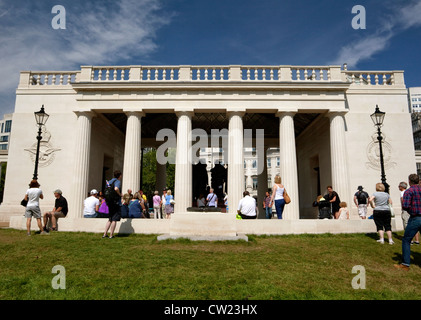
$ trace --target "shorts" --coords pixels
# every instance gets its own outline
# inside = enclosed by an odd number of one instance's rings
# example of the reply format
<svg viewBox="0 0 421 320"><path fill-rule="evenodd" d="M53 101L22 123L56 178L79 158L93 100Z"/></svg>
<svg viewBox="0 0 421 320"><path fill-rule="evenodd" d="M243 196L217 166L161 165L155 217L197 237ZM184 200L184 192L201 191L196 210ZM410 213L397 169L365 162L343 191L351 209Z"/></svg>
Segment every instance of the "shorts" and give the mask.
<svg viewBox="0 0 421 320"><path fill-rule="evenodd" d="M391 214L390 210L374 210L373 213L373 217L377 230L378 231L382 230L387 231L391 231Z"/></svg>
<svg viewBox="0 0 421 320"><path fill-rule="evenodd" d="M54 216L56 218L63 218L67 216L62 212L60 211L55 211L57 212L54 212ZM53 212L51 211L46 213L47 214L51 214L49 215L53 214Z"/></svg>
<svg viewBox="0 0 421 320"><path fill-rule="evenodd" d="M66 216L63 212L59 211L56 211L54 214L55 218L65 218Z"/></svg>
<svg viewBox="0 0 421 320"><path fill-rule="evenodd" d="M360 217L366 217L367 213L367 204L359 204L358 207L358 213Z"/></svg>
<svg viewBox="0 0 421 320"><path fill-rule="evenodd" d="M113 206L109 207L109 221L113 222L114 221L120 221L121 219L121 206L117 205L115 206Z"/></svg>
<svg viewBox="0 0 421 320"><path fill-rule="evenodd" d="M37 219L41 219L41 212L40 208L36 206L37 207L26 207L25 213L25 217L27 218L31 218L33 217Z"/></svg>
<svg viewBox="0 0 421 320"><path fill-rule="evenodd" d="M403 223L404 230L405 229L406 229L410 216L410 215L407 211L403 210L402 209L401 215Z"/></svg>

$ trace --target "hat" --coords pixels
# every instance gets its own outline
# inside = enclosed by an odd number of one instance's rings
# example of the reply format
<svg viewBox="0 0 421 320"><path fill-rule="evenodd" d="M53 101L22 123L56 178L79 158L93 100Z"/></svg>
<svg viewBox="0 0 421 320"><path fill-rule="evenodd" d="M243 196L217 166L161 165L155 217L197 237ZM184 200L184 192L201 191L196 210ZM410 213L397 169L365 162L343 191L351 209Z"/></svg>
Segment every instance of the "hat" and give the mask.
<svg viewBox="0 0 421 320"><path fill-rule="evenodd" d="M98 191L96 189L92 189L90 193L91 195L98 194Z"/></svg>
<svg viewBox="0 0 421 320"><path fill-rule="evenodd" d="M57 193L61 195L62 193L63 192L59 189L57 189L53 192L56 193Z"/></svg>
<svg viewBox="0 0 421 320"><path fill-rule="evenodd" d="M362 186L358 186L358 188L357 189L361 191L362 189L363 191L363 187Z"/></svg>

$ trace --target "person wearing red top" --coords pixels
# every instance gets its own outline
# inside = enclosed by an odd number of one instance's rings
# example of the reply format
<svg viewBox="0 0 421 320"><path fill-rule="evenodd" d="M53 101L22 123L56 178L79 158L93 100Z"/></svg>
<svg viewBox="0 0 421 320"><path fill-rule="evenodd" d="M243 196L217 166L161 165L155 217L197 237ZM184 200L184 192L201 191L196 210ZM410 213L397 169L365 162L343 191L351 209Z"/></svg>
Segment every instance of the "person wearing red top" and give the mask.
<svg viewBox="0 0 421 320"><path fill-rule="evenodd" d="M419 177L415 174L411 174L408 178L410 187L405 192L403 196L402 203L402 209L408 212L410 216L402 241L402 263L398 265L395 265L398 269L409 270L410 262L410 251L411 241L417 232L421 231L421 187L419 184Z"/></svg>

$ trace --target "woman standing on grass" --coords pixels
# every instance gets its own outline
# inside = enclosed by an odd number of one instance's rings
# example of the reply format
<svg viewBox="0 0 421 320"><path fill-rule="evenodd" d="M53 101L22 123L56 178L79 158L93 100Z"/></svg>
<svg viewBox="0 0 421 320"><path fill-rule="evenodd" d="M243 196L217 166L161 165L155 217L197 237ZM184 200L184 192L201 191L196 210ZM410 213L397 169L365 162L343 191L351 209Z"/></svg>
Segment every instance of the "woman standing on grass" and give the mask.
<svg viewBox="0 0 421 320"><path fill-rule="evenodd" d="M27 229L27 235L30 236L31 234L30 230L31 226L32 217L36 218L39 229L41 234L45 233L42 227L41 216L42 218L41 211L39 205L39 199L43 199L43 195L42 190L38 187L40 186L37 180L32 180L29 185L29 189L27 190L24 198L27 202L25 213L25 216L27 219L26 225Z"/></svg>
<svg viewBox="0 0 421 320"><path fill-rule="evenodd" d="M172 195L171 194L171 190L167 190L167 192L165 198L165 208L166 218L169 219L171 218L171 215L174 211L174 205L170 202L174 199Z"/></svg>
<svg viewBox="0 0 421 320"><path fill-rule="evenodd" d="M372 208L374 208L373 217L380 239L376 241L382 244L384 243L384 231L386 231L388 238L390 244L394 244L392 239L391 224L391 213L390 209L389 204L392 205L392 201L389 194L385 192L385 186L381 183L376 183L376 192L370 197L369 202Z"/></svg>
<svg viewBox="0 0 421 320"><path fill-rule="evenodd" d="M272 207L273 203L275 203L275 207L277 216L278 219L282 219L282 215L284 208L285 204L284 193L285 189L283 185L281 183L281 178L278 174L274 179L275 184L274 185L272 189L272 194L270 202L269 207Z"/></svg>

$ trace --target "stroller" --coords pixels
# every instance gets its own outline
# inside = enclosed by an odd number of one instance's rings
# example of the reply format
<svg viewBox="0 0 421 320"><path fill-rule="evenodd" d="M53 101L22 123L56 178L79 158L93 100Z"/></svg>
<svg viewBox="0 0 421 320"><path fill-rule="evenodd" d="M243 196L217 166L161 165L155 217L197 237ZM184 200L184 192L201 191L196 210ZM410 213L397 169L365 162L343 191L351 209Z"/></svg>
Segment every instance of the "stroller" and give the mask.
<svg viewBox="0 0 421 320"><path fill-rule="evenodd" d="M321 197L319 200L314 203L314 206L319 208L319 212L318 217L320 219L332 219L332 207L330 202Z"/></svg>

